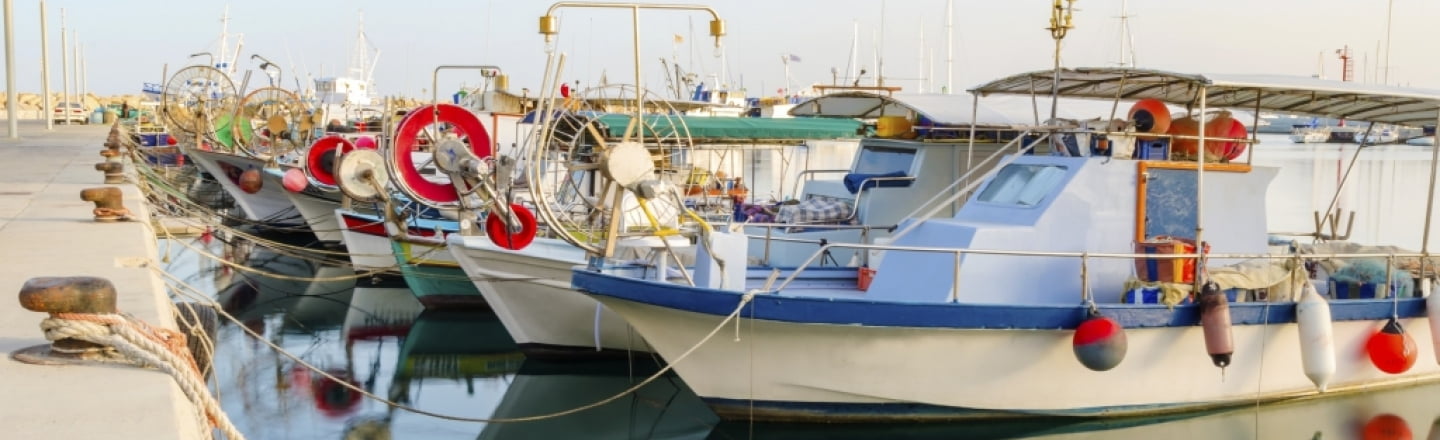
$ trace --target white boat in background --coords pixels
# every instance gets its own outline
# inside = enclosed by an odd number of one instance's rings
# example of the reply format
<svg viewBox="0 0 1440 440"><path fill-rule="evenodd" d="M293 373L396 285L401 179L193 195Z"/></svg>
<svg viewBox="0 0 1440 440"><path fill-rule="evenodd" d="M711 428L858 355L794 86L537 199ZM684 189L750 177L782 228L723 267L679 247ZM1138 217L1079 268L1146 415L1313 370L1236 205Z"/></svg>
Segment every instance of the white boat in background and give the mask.
<svg viewBox="0 0 1440 440"><path fill-rule="evenodd" d="M826 245L875 251L869 288L861 288L858 273L810 267L820 251L798 269L746 274L744 283L727 282L733 274L690 280L656 273L654 264L594 259L571 274L574 285L622 316L722 418L829 421L900 421L1030 417L1112 417L1196 411L1347 391L1403 386L1440 379L1431 327L1440 317L1440 298L1429 304L1411 288L1418 281L1385 261L1386 257L1420 259L1420 252L1361 253L1328 243L1271 251L1266 220L1267 190L1278 169L1249 165L1238 155L1226 163L1197 164L1197 147L1242 154L1226 146L1244 138L1174 138L1161 154L1128 158L1103 156L1011 155L985 176L965 174L956 183L974 182L954 198L935 200L932 207L967 199L953 216L915 216L903 223L888 245ZM1198 102L1200 115L1210 106L1315 114L1364 114L1364 121L1411 125L1434 120L1440 111L1440 93L1341 82L1260 75L1202 75L1127 68L1092 68L1024 72L973 88L981 96L1061 90L1062 97L1109 99L1120 96L1152 101L1150 109ZM1312 260L1310 252L1345 266L1310 277L1298 260ZM723 234L710 234L711 247L728 262L735 251ZM1346 279L1340 274L1378 264L1378 278ZM1328 285L1329 302L1310 283ZM1316 240L1332 240L1331 231L1315 231ZM1045 131L1060 137L1073 132L1063 127Z"/></svg>
<svg viewBox="0 0 1440 440"><path fill-rule="evenodd" d="M1356 138L1357 143L1363 143L1369 145L1375 145L1395 143L1399 140L1399 133L1395 128L1388 126L1383 127L1376 127L1372 129L1358 131Z"/></svg>
<svg viewBox="0 0 1440 440"><path fill-rule="evenodd" d="M1330 137L1330 127L1305 125L1295 125L1288 138L1295 143L1324 143L1329 141Z"/></svg>
<svg viewBox="0 0 1440 440"><path fill-rule="evenodd" d="M1409 145L1416 146L1435 146L1435 140L1433 136L1422 136L1407 140L1405 143Z"/></svg>

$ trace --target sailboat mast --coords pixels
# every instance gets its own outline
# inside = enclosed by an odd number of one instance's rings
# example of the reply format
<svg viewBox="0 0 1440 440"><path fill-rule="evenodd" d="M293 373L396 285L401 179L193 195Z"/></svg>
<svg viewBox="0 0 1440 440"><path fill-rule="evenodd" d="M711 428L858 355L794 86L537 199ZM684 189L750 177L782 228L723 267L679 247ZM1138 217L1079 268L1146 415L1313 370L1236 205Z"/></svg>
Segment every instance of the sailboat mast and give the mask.
<svg viewBox="0 0 1440 440"><path fill-rule="evenodd" d="M946 9L946 19L945 23L946 31L946 78L945 93L953 93L953 54L954 56L953 43L954 39L953 34L953 0L947 0Z"/></svg>
<svg viewBox="0 0 1440 440"><path fill-rule="evenodd" d="M925 70L925 55L926 51L925 44L925 30L922 16L919 28L919 52L917 70L917 75L919 86L919 91L924 94L927 89Z"/></svg>
<svg viewBox="0 0 1440 440"><path fill-rule="evenodd" d="M221 21L222 25L222 29L220 37L219 52L217 58L219 60L223 63L228 61L227 53L228 39L228 23L229 19L228 14L228 5L225 5ZM220 66L211 66L215 68ZM228 68L226 70L228 74Z"/></svg>

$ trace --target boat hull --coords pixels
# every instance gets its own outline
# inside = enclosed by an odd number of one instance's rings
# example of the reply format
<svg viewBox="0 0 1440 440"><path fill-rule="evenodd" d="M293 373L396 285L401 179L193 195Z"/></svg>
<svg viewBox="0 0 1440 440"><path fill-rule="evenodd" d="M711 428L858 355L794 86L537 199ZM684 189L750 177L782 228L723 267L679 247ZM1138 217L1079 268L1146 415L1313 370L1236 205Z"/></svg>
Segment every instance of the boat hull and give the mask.
<svg viewBox="0 0 1440 440"><path fill-rule="evenodd" d="M427 309L446 308L473 308L486 306L485 299L457 263L452 253L447 250L443 242L432 243L416 240L406 240L395 238L391 242L397 265L414 295Z"/></svg>
<svg viewBox="0 0 1440 440"><path fill-rule="evenodd" d="M886 307L874 302L764 295L748 306L740 318L674 366L683 379L723 418L773 420L848 421L951 420L1010 417L1099 417L1148 415L1192 411L1315 395L1319 392L1304 374L1292 303L1231 305L1236 317L1233 364L1222 370L1211 365L1195 306L1117 306L1110 314L1127 327L1128 351L1121 365L1108 372L1089 371L1075 359L1072 347L1073 328L1085 311L1081 306L1033 307L917 304ZM599 275L577 275L576 284L626 319L664 357L673 361L712 332L739 304L741 293L698 289ZM1376 369L1365 354L1366 340L1385 325L1391 301L1368 301L1336 310L1333 326L1337 369L1328 389L1332 393L1440 379L1440 369L1431 350L1429 324L1423 315L1423 299L1402 299L1399 308L1402 323L1419 348L1417 363L1405 373L1391 376ZM1004 322L1022 322L1023 314L1074 315L1025 328L1006 328ZM739 340L730 335L729 327L738 328ZM1252 322L1260 316L1272 324Z"/></svg>
<svg viewBox="0 0 1440 440"><path fill-rule="evenodd" d="M552 239L538 239L524 250L512 251L499 248L490 243L486 237L469 237L451 236L448 241L449 248L490 307L495 312L527 357L546 359L605 358L650 351L648 345L616 314L589 297L581 294L570 287L572 267L583 262L583 252L567 243Z"/></svg>
<svg viewBox="0 0 1440 440"><path fill-rule="evenodd" d="M390 238L386 233L383 221L375 220L355 215L342 209L333 210L334 215L340 222L342 235L352 264L357 272L391 270L396 268L396 262L390 242Z"/></svg>
<svg viewBox="0 0 1440 440"><path fill-rule="evenodd" d="M341 206L339 200L327 198L310 192L319 190L312 188L300 193L285 191L286 196L304 219L317 239L326 243L343 243L344 239L339 222L334 211ZM271 185L271 173L267 173L266 186ZM273 184L282 185L281 181L277 181Z"/></svg>
<svg viewBox="0 0 1440 440"><path fill-rule="evenodd" d="M299 226L304 220L296 213L296 208L286 195L286 191L275 181L262 180L263 184L257 192L253 194L240 190L239 183L240 174L249 169L263 169L267 163L256 159L218 152L186 148L185 153L190 157L203 169L215 177L225 191L233 197L236 203L250 220L269 224ZM267 173L261 172L263 180Z"/></svg>

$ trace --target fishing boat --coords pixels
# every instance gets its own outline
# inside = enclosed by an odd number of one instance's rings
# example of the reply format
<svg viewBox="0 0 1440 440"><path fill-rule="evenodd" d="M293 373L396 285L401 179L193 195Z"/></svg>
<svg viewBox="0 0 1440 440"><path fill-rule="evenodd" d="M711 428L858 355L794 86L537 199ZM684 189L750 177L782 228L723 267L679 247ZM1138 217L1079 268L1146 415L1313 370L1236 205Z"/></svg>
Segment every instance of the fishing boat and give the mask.
<svg viewBox="0 0 1440 440"><path fill-rule="evenodd" d="M1330 213L1310 236L1325 245L1271 247L1266 222L1266 190L1278 170L1249 164L1243 123L1210 108L1239 108L1415 126L1440 118L1440 92L1268 75L1204 75L1129 68L1079 68L1021 73L977 86L970 91L979 97L1058 89L1060 97L1137 100L1136 109L1190 104L1208 119L1172 120L1169 128L1106 135L1141 137L1133 155L1010 155L985 175L961 176L965 191L930 204L926 212L965 199L954 216L919 215L906 220L886 245L826 245L874 251L868 288L860 288L859 274L812 268L821 251L795 269L746 274L744 283L716 282L730 276L723 267L695 267L721 273L702 282L668 276L651 264L594 260L573 272L573 285L623 317L722 418L827 421L902 421L1010 417L1110 417L1185 412L1440 379L1430 321L1440 318L1440 301L1421 297L1428 245L1420 243L1421 252L1357 252L1341 248ZM744 243L711 233L718 254ZM1417 263L1421 272L1409 276L1394 263L1405 258ZM1364 268L1374 274L1356 281L1341 274ZM1069 136L1072 130L1054 127L1043 136Z"/></svg>
<svg viewBox="0 0 1440 440"><path fill-rule="evenodd" d="M1374 145L1396 143L1399 139L1399 134L1397 129L1389 126L1384 126L1380 127L1375 127L1362 131L1356 142L1370 145Z"/></svg>
<svg viewBox="0 0 1440 440"><path fill-rule="evenodd" d="M1330 132L1329 127L1324 127L1306 124L1308 125L1295 125L1289 135L1289 139L1295 143L1322 143L1327 142L1330 138Z"/></svg>

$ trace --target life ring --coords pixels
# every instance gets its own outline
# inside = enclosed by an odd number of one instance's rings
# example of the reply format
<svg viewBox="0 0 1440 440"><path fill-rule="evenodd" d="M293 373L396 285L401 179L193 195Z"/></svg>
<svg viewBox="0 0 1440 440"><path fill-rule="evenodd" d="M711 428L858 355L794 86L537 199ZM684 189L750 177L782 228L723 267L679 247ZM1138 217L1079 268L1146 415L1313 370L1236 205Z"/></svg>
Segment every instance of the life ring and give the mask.
<svg viewBox="0 0 1440 440"><path fill-rule="evenodd" d="M310 177L318 183L333 187L337 185L337 181L334 172L338 157L355 149L352 143L342 137L333 135L320 138L312 144L306 154L305 171Z"/></svg>
<svg viewBox="0 0 1440 440"><path fill-rule="evenodd" d="M1163 134L1168 132L1172 124L1171 114L1168 107L1160 100L1147 98L1136 102L1129 111L1127 119L1135 126L1137 133ZM1140 135L1138 139L1149 140L1154 140L1157 136L1150 136Z"/></svg>
<svg viewBox="0 0 1440 440"><path fill-rule="evenodd" d="M468 138L471 150L479 159L489 157L491 140L481 121L466 108L450 104L436 104L421 107L408 113L397 128L394 145L390 152L397 176L396 182L410 195L429 205L448 205L458 203L459 196L451 184L433 182L427 179L417 170L411 153L416 150L422 129L432 125L447 124L453 133L464 139Z"/></svg>
<svg viewBox="0 0 1440 440"><path fill-rule="evenodd" d="M535 215L528 209L518 204L511 204L510 208L521 225L521 231L510 234L502 216L492 213L486 218L485 227L487 235L494 244L503 248L511 250L521 250L530 244L536 236L538 227Z"/></svg>

